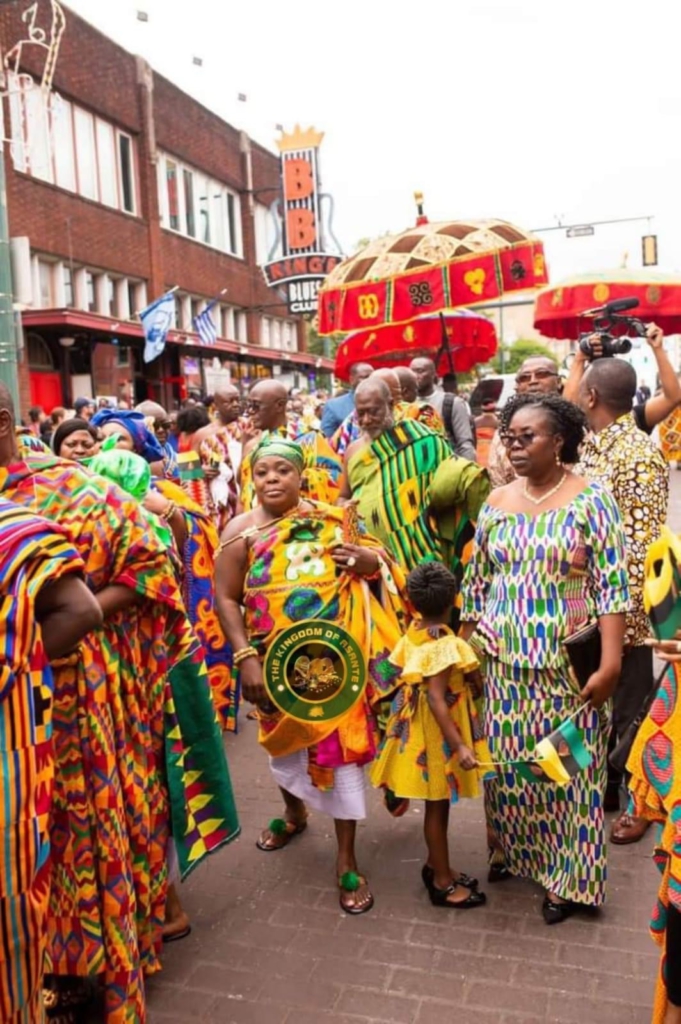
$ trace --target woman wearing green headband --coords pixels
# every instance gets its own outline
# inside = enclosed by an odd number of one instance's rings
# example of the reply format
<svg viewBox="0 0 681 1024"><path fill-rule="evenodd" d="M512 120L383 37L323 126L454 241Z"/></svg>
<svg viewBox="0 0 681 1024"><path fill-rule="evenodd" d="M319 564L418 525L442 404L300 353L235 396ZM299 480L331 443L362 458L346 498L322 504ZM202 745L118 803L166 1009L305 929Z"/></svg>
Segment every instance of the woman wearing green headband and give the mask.
<svg viewBox="0 0 681 1024"><path fill-rule="evenodd" d="M224 532L216 569L218 612L223 629L233 645L244 697L259 708L260 742L270 754L272 771L282 793L286 810L261 833L256 846L266 853L280 850L307 827L308 806L334 818L338 844L337 871L341 908L352 915L370 911L374 900L365 878L359 874L355 857L356 821L365 817L363 766L373 759L376 749L372 702L381 698L392 677L387 656L397 642L406 614L396 580L399 572L374 539L360 533L353 504L343 509L301 499L301 474L305 463L301 446L278 435L266 435L252 452L252 468L257 507L233 520ZM309 620L319 620L346 630L360 648L362 679L367 675L367 688L351 698L351 706L325 721L321 705L304 721L275 707L266 684L262 660L283 631ZM320 672L330 672L330 659L317 656ZM298 658L301 672L312 671L309 658Z"/></svg>

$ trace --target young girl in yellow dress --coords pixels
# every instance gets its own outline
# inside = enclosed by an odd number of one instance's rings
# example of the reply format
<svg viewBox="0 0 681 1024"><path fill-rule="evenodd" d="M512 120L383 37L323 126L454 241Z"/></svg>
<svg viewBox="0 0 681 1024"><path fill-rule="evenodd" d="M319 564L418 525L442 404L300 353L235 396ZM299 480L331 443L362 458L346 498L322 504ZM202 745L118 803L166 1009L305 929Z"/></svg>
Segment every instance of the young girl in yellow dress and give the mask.
<svg viewBox="0 0 681 1024"><path fill-rule="evenodd" d="M476 879L451 870L447 834L450 805L465 797L477 797L481 791L479 762L490 764L491 759L475 709L472 693L465 677L476 677L480 665L471 647L447 626L457 589L456 579L443 564L428 562L413 570L407 578L408 595L418 615L398 644L389 661L402 669L381 748L371 771L372 784L390 791L391 798L426 800L424 827L428 858L421 875L434 905L454 909L467 909L482 906L487 900Z"/></svg>

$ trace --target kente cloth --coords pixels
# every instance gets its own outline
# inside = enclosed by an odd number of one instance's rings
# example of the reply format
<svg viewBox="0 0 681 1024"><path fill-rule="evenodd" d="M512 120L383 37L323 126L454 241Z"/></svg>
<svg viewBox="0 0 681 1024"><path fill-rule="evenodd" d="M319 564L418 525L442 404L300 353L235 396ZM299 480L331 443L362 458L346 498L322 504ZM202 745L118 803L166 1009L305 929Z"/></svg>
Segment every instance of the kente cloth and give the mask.
<svg viewBox="0 0 681 1024"><path fill-rule="evenodd" d="M477 518L490 492L488 472L481 465L452 454L435 472L428 493L428 502L436 523L442 560L455 577L459 586L452 615L452 627L458 629L463 601L461 590L464 571L472 555Z"/></svg>
<svg viewBox="0 0 681 1024"><path fill-rule="evenodd" d="M592 760L589 767L577 773L567 785L528 782L507 763L531 759L536 746L580 707L579 686L569 666L564 641L601 616L625 613L629 606L625 541L619 510L607 490L592 484L563 507L525 515L485 505L478 519L474 552L465 574L463 620L478 623L470 644L485 656L485 733L494 762L500 765L494 780L486 784L486 820L512 874L528 877L561 898L592 905L601 905L605 896L606 868L603 798L606 781L607 716L585 705L574 720Z"/></svg>
<svg viewBox="0 0 681 1024"><path fill-rule="evenodd" d="M208 505L204 510L210 515L217 530L219 536L236 512L238 497L236 470L233 464L232 452L234 444L233 433L227 426L216 426L213 432L200 443L199 452L203 469L212 468L220 470L217 479L207 481Z"/></svg>
<svg viewBox="0 0 681 1024"><path fill-rule="evenodd" d="M403 402L399 403L395 407L395 418L397 422L406 419L413 420L422 424L441 436L445 437L445 427L441 416L434 406L427 402L416 401L412 403Z"/></svg>
<svg viewBox="0 0 681 1024"><path fill-rule="evenodd" d="M458 755L449 748L430 706L428 691L429 679L444 671L449 671L445 700L450 718L460 733L463 743L473 751L478 761L488 765L491 758L470 688L466 685L465 674L479 668L479 661L471 647L445 626L436 639L418 622L413 622L398 643L390 658L391 663L400 669L399 684L392 701L386 729L378 756L371 769L371 781L374 786L387 788L399 797L435 801L446 800L453 804L464 798L474 798L481 794L481 779L490 772L487 768L467 771L460 767Z"/></svg>
<svg viewBox="0 0 681 1024"><path fill-rule="evenodd" d="M296 512L265 527L250 539L243 597L245 627L250 641L262 656L281 631L307 618L324 619L347 629L358 643L368 663L368 681L363 700L357 701L349 713L335 722L300 722L278 712L260 717L260 741L274 758L316 746L315 768L322 774L343 764L364 764L371 760L375 752L375 739L370 704L392 688L396 670L389 660L405 622L406 610L401 596L404 584L403 575L371 537L361 536L361 543L379 555L381 577L370 583L347 571L339 572L330 554L343 540L344 511L316 503L310 510Z"/></svg>
<svg viewBox="0 0 681 1024"><path fill-rule="evenodd" d="M406 571L410 571L423 561L441 559L441 549L436 527L429 513L428 490L438 467L451 456L451 450L445 439L421 424L411 420L404 420L386 430L375 440L355 453L349 460L347 471L353 498L358 499L358 509L370 534L376 537Z"/></svg>
<svg viewBox="0 0 681 1024"><path fill-rule="evenodd" d="M174 501L184 516L187 537L180 555L182 566L181 589L185 607L195 633L202 645L214 704L220 726L224 731L237 732L239 700L238 674L233 667L231 646L225 637L217 616L215 596L214 563L219 546L218 533L209 516L190 499L182 488L169 481L157 480L154 487L170 501Z"/></svg>
<svg viewBox="0 0 681 1024"><path fill-rule="evenodd" d="M665 954L667 920L670 906L681 912L681 665L677 664L669 667L648 715L642 725L632 749L627 767L632 775L630 785L635 814L660 824L660 833L656 843L655 860L662 876L651 924L651 934L662 950L652 1024L664 1024L668 1003L665 979L674 971L681 972L681 964L668 964Z"/></svg>
<svg viewBox="0 0 681 1024"><path fill-rule="evenodd" d="M493 426L476 426L476 449L477 463L483 467L487 468L489 460L491 447L497 429Z"/></svg>
<svg viewBox="0 0 681 1024"><path fill-rule="evenodd" d="M83 573L82 561L64 534L49 523L0 497L0 738L0 960L0 1020L6 1024L38 1024L43 1020L41 996L50 872L48 824L53 784L52 708L53 682L35 613L36 600L42 588L69 573Z"/></svg>
<svg viewBox="0 0 681 1024"><path fill-rule="evenodd" d="M136 591L140 603L114 614L83 640L77 653L54 664L54 717L55 783L50 832L52 859L46 971L57 976L103 976L107 1024L138 1024L145 1019L143 975L159 970L160 933L165 913L167 844L170 824L183 873L239 831L220 734L212 706L199 645L190 628L171 560L132 498L116 486L69 462L39 455L0 470L0 491L4 496L60 524L84 560L86 582L94 593L114 584Z"/></svg>
<svg viewBox="0 0 681 1024"><path fill-rule="evenodd" d="M330 446L340 457L344 456L349 446L361 437L362 431L359 425L356 410L353 409L343 421L329 440Z"/></svg>
<svg viewBox="0 0 681 1024"><path fill-rule="evenodd" d="M297 435L291 427L287 426L271 433L279 433L298 443L302 447L305 458L305 466L301 481L301 497L313 501L334 505L340 494L339 483L342 470L341 461L321 432L314 430ZM252 510L257 504L253 479L251 451L244 454L241 467L240 492L241 504L245 512Z"/></svg>
<svg viewBox="0 0 681 1024"><path fill-rule="evenodd" d="M211 519L219 536L236 512L238 497L236 473L232 462L231 447L234 443L232 431L227 427L216 427L213 433L200 442L197 452L194 447L194 435L180 435L177 468L179 481L191 500L200 506ZM205 469L218 470L218 476L212 479L205 478ZM197 457L192 461L192 454Z"/></svg>

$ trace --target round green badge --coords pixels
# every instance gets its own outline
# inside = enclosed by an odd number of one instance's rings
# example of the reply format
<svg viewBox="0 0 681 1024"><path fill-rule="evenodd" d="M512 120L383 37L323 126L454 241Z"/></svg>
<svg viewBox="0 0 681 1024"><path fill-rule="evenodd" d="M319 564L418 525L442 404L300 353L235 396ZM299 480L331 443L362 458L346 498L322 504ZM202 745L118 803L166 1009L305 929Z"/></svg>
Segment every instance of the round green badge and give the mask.
<svg viewBox="0 0 681 1024"><path fill-rule="evenodd" d="M329 721L345 715L363 694L367 678L366 662L362 650L350 633L341 627L320 619L302 620L278 634L269 647L264 662L264 680L270 699L280 711L291 717L304 722Z"/></svg>

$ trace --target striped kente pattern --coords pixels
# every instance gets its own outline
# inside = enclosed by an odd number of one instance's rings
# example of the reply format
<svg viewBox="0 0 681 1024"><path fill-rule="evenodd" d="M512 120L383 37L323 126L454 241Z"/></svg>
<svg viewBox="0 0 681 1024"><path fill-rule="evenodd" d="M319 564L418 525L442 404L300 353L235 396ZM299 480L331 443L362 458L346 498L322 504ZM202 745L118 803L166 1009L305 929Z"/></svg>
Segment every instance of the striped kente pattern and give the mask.
<svg viewBox="0 0 681 1024"><path fill-rule="evenodd" d="M49 886L49 854L48 817L52 794L54 767L52 744L52 679L35 616L35 601L42 587L69 573L82 570L82 562L65 536L46 521L0 498L0 967L0 1020L5 1024L37 1024L41 1019L41 986Z"/></svg>

